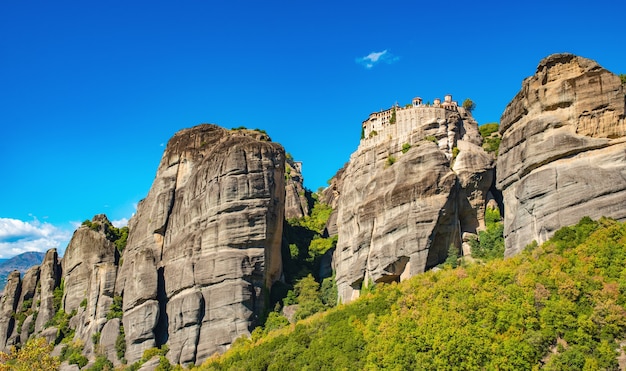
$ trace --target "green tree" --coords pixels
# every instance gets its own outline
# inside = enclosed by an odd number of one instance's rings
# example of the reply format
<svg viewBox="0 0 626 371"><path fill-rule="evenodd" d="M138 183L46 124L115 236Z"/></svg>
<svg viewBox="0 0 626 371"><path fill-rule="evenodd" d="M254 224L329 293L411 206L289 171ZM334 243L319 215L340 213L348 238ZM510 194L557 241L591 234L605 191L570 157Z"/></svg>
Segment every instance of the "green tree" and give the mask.
<svg viewBox="0 0 626 371"><path fill-rule="evenodd" d="M501 137L498 133L499 127L499 123L489 123L483 125L479 127L479 131L483 140L483 144L482 146L484 150L490 153L494 153L497 157L499 146L501 141Z"/></svg>
<svg viewBox="0 0 626 371"><path fill-rule="evenodd" d="M114 319L112 318L117 318L121 319L123 315L123 297L120 295L114 295L112 304L109 308L109 310L106 315L107 320Z"/></svg>
<svg viewBox="0 0 626 371"><path fill-rule="evenodd" d="M458 249L454 244L450 244L448 251L448 255L446 260L444 264L449 266L453 268L457 268L458 264Z"/></svg>
<svg viewBox="0 0 626 371"><path fill-rule="evenodd" d="M476 105L470 98L468 98L463 101L462 106L465 109L469 112L471 113L475 109Z"/></svg>
<svg viewBox="0 0 626 371"><path fill-rule="evenodd" d="M470 246L472 257L481 259L490 260L503 257L504 253L504 236L503 238L504 227L501 221L501 217L498 209L487 208L485 212L485 220L486 230L479 232L478 238L470 241Z"/></svg>
<svg viewBox="0 0 626 371"><path fill-rule="evenodd" d="M334 307L337 305L337 301L338 293L334 273L333 276L329 277L323 279L320 289L320 298L324 304L328 307Z"/></svg>
<svg viewBox="0 0 626 371"><path fill-rule="evenodd" d="M297 320L305 318L324 309L324 306L319 294L319 283L315 281L314 277L310 274L298 281L294 287L294 291L296 295L297 299L298 308L294 316Z"/></svg>

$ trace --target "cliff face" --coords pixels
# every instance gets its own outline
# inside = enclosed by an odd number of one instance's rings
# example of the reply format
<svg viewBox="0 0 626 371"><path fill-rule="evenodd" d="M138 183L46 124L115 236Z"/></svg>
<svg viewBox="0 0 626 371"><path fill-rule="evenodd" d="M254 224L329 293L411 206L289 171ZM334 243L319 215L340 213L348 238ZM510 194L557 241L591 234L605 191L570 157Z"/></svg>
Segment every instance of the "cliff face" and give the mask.
<svg viewBox="0 0 626 371"><path fill-rule="evenodd" d="M365 138L333 183L341 184L341 188L326 192L326 198L337 203L337 226L339 238L333 261L340 300L345 303L357 297L362 286L374 282L399 281L442 263L446 259L450 245L460 249L464 232L473 233L482 225L484 205L493 177L493 159L480 148L481 141L476 122L460 107L459 112L444 119L425 120L409 134L395 140L390 138L372 146Z"/></svg>
<svg viewBox="0 0 626 371"><path fill-rule="evenodd" d="M212 125L201 125L178 133L168 143L149 194L140 204L136 214L130 221L128 243L121 258L110 234L112 226L104 215L99 215L75 231L62 259L58 258L56 250L49 250L41 265L29 269L22 280L18 271L11 273L0 303L0 351L25 341L32 335L45 337L49 342L59 342L59 328L52 318L62 308L76 339L84 345L83 354L93 360L97 350L119 365L117 351L120 334L126 334L125 359L131 363L139 359L146 349L167 344L170 350L167 355L173 363L199 363L214 353L224 351L237 337L249 333L263 309L265 292L281 275L282 265L280 251L285 204L284 150L262 133L247 130L231 131ZM117 296L122 296L123 315L110 315Z"/></svg>
<svg viewBox="0 0 626 371"><path fill-rule="evenodd" d="M119 271L116 290L123 294L123 321L126 337L126 357L130 363L139 359L145 349L167 343L169 347L168 358L175 363L201 362L214 353L225 350L237 337L249 333L263 308L263 290L279 279L281 272L280 248L284 213L284 151L280 145L269 142L264 134L246 130L233 132L211 125L202 125L179 132L169 141L148 196L139 204L137 212L129 224L129 239Z"/></svg>
<svg viewBox="0 0 626 371"><path fill-rule="evenodd" d="M560 227L575 224L583 215L595 218L605 216L622 220L626 218L626 134L624 87L619 78L591 60L569 54L554 54L540 62L534 75L524 80L520 91L507 106L502 116L500 130L502 137L497 164L497 187L503 191L505 210L505 227L506 255L516 254L530 241L544 242Z"/></svg>
<svg viewBox="0 0 626 371"><path fill-rule="evenodd" d="M302 218L310 213L308 201L306 195L307 190L304 187L301 164L288 157L286 158L285 175L285 219Z"/></svg>
<svg viewBox="0 0 626 371"><path fill-rule="evenodd" d="M106 238L107 230L112 227L111 223L103 214L95 216L92 220L92 227L84 225L78 228L74 233L61 262L63 274L64 289L61 305L66 313L77 313L71 318L70 326L75 329L75 339L80 339L85 346L84 353L89 357L96 356L92 337L96 332L101 332L107 321L107 314L113 302L114 293L117 270L118 253L114 244Z"/></svg>

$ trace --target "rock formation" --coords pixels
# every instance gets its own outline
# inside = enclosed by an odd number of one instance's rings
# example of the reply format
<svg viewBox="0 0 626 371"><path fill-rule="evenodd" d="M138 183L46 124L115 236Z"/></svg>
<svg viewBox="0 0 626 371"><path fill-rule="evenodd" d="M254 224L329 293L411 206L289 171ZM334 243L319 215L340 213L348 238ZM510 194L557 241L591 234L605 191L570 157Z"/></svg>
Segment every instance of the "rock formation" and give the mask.
<svg viewBox="0 0 626 371"><path fill-rule="evenodd" d="M0 351L25 341L32 335L45 337L49 342L58 342L60 330L52 319L59 309L63 310L75 337L84 346L83 354L90 359L101 353L118 366L119 339L126 337L125 358L130 363L138 360L146 349L167 344L170 350L167 355L174 364L200 363L215 352L222 352L239 336L249 334L263 310L267 291L281 277L282 267L280 252L285 206L285 154L281 145L270 142L266 134L256 131L223 129L213 125L202 125L178 132L168 143L149 194L139 205L136 215L130 221L128 243L121 258L114 242L111 224L104 215L98 215L75 231L62 260L55 249L48 251L41 265L31 268L21 280L18 270L11 273L4 293L0 300ZM291 186L299 196L302 186L299 169L292 162ZM115 306L122 306L118 313L112 314ZM300 208L308 213L306 202Z"/></svg>
<svg viewBox="0 0 626 371"><path fill-rule="evenodd" d="M554 54L540 62L534 75L524 80L520 91L507 106L502 116L500 130L502 136L497 163L497 187L502 190L504 201L506 256L513 255L534 239L541 244L561 227L574 224L583 216L595 218L606 216L621 220L626 219L626 152L625 91L619 77L606 70L591 60L569 54Z"/></svg>
<svg viewBox="0 0 626 371"><path fill-rule="evenodd" d="M51 320L56 312L54 304L54 289L60 285L61 277L61 267L56 249L50 249L46 254L40 268L40 280L39 284L40 288L40 294L36 301L39 301L38 314L35 323L34 333L41 333L44 329L44 325Z"/></svg>
<svg viewBox="0 0 626 371"><path fill-rule="evenodd" d="M110 222L105 215L101 214L93 218L90 225L83 225L75 231L62 259L62 265L64 288L62 307L67 314L75 311L76 315L72 317L70 325L75 329L75 339L80 339L85 347L84 352L86 356L90 357L94 356L94 345L92 339L93 335L100 332L107 321L107 314L113 301L114 292L117 270L118 253L116 247L107 237L107 232L112 226Z"/></svg>
<svg viewBox="0 0 626 371"><path fill-rule="evenodd" d="M237 337L250 334L264 308L268 290L282 276L281 242L284 218L300 218L309 212L299 164L285 157L284 149L260 131L222 129L214 125L202 125L176 133L169 141L148 194L129 223L128 243L121 256L110 235L112 226L103 214L76 230L62 260L54 249L47 252L40 266L29 269L22 279L17 271L11 273L0 303L0 351L36 335L58 343L64 325L53 319L59 308L63 309L75 339L84 344L83 354L92 359L100 353L118 365L121 350L130 364L140 359L146 349L169 345L168 360L178 364L200 363L215 353L225 351ZM377 282L400 281L444 262L451 247L460 251L462 243L484 226L484 211L488 201L493 203L494 183L503 191L507 256L515 253L533 239L543 243L559 227L576 223L582 216L626 218L626 159L625 88L619 78L587 59L561 53L542 60L535 75L523 81L522 89L506 108L502 118L497 180L494 169L494 157L482 149L478 127L471 114L451 100L451 95L431 106L415 97L413 104L371 114L363 124L363 139L348 163L337 174L320 198L335 209L327 222L325 235L339 235L332 262L340 300L346 303L358 296L362 287Z"/></svg>
<svg viewBox="0 0 626 371"><path fill-rule="evenodd" d="M343 176L348 163L346 163L342 168L338 170L334 176L330 179L329 186L322 191L320 201L332 207L333 209L324 229L324 236L334 236L338 234L337 218L338 216L338 204L340 196L340 192L343 186Z"/></svg>
<svg viewBox="0 0 626 371"><path fill-rule="evenodd" d="M263 308L265 291L280 277L282 269L280 251L285 198L284 151L280 145L270 142L267 136L258 132L245 130L231 131L212 125L202 125L180 131L169 141L148 196L139 205L136 214L129 223L129 239L119 271L116 290L123 295L123 324L126 336L126 358L130 363L139 359L144 350L167 343L169 348L168 358L174 363L199 363L214 353L223 351L239 336L249 334Z"/></svg>
<svg viewBox="0 0 626 371"><path fill-rule="evenodd" d="M6 351L11 344L6 343L13 332L16 326L14 315L18 303L21 290L21 280L19 271L14 271L9 274L3 295L0 301L0 351Z"/></svg>
<svg viewBox="0 0 626 371"><path fill-rule="evenodd" d="M482 223L484 207L493 178L493 158L482 150L477 125L469 113L460 107L439 112L428 106L427 114L436 113L437 117L422 120L408 130L400 128L394 131L386 128L394 122L381 125L375 121L374 126L367 121L363 125L371 130L369 136L364 136L358 149L351 157L341 176L334 179L343 186L325 197L332 201L338 193L337 209L338 244L334 254L334 265L339 296L344 303L357 297L362 286L377 282L399 281L442 263L446 259L450 245L459 250L463 232L475 233ZM370 143L376 131L405 133Z"/></svg>
<svg viewBox="0 0 626 371"><path fill-rule="evenodd" d="M285 172L285 218L288 219L301 218L309 214L309 206L306 194L307 190L304 188L302 172L301 168L302 164L293 160L289 155L286 159Z"/></svg>
<svg viewBox="0 0 626 371"><path fill-rule="evenodd" d="M39 282L40 266L33 266L25 273L23 278L20 277L20 272L16 270L10 273L7 282L4 293L0 301L0 351L8 352L12 345L19 345L23 340L27 339L34 330L37 306L36 302L40 301L37 287Z"/></svg>

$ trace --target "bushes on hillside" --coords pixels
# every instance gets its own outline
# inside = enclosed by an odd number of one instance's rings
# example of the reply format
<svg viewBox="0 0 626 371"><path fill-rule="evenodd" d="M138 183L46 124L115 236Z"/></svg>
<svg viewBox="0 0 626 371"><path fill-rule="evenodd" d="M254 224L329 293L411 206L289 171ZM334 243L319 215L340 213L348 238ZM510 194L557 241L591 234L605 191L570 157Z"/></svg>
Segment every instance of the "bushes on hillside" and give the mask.
<svg viewBox="0 0 626 371"><path fill-rule="evenodd" d="M231 351L204 364L200 370L253 369L414 369L433 370L456 369L494 369L525 370L543 368L550 370L618 369L616 357L619 340L626 338L626 231L626 225L609 219L591 220L585 217L578 225L560 230L553 238L541 246L529 247L522 253L510 259L494 259L489 262L421 274L399 284L378 284L374 293L368 294L347 305L341 306L235 347Z"/></svg>
<svg viewBox="0 0 626 371"><path fill-rule="evenodd" d="M475 258L486 260L490 260L503 257L504 253L504 239L503 235L504 227L498 209L493 209L487 208L485 212L485 219L486 231L480 231L477 239L470 240L471 256Z"/></svg>

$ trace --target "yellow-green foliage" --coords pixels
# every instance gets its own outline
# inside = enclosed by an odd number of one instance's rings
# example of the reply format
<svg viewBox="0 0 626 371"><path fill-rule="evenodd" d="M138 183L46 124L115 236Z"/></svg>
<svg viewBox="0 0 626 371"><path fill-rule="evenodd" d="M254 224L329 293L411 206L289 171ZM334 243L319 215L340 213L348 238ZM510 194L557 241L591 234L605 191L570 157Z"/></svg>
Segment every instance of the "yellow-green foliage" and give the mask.
<svg viewBox="0 0 626 371"><path fill-rule="evenodd" d="M50 355L53 349L53 345L47 343L44 338L35 338L27 341L20 350L13 346L9 354L0 352L0 371L31 371L35 370L48 371L58 370L60 363L59 359Z"/></svg>
<svg viewBox="0 0 626 371"><path fill-rule="evenodd" d="M479 232L479 239L470 240L471 253L473 258L488 260L496 258L502 258L504 254L504 239L503 235L504 227L501 221L501 217L498 209L487 208L485 211L485 220L486 230Z"/></svg>
<svg viewBox="0 0 626 371"><path fill-rule="evenodd" d="M425 139L423 140L430 141L437 144L438 142L437 138L433 135L429 135L423 138Z"/></svg>
<svg viewBox="0 0 626 371"><path fill-rule="evenodd" d="M321 233L322 232L329 217L332 212L332 207L326 204L316 201L311 212L311 214L299 219L293 219L288 222L292 225L296 225L304 227L308 229L317 233Z"/></svg>
<svg viewBox="0 0 626 371"><path fill-rule="evenodd" d="M400 284L377 285L376 290L347 305L343 305L236 347L222 356L207 361L200 370L253 369L281 370L286 369L317 369L468 370L527 370L543 368L552 370L617 369L616 352L617 340L626 337L626 225L609 219L593 221L585 217L578 225L558 231L551 240L539 247L529 248L518 256L504 260L498 259L485 263L421 274Z"/></svg>
<svg viewBox="0 0 626 371"><path fill-rule="evenodd" d="M499 123L489 123L483 125L479 127L479 131L483 139L483 149L490 153L494 153L497 157L499 146L501 141L501 137L497 133L499 129Z"/></svg>
<svg viewBox="0 0 626 371"><path fill-rule="evenodd" d="M456 146L452 148L452 158L455 159L458 155L460 153L460 149Z"/></svg>
<svg viewBox="0 0 626 371"><path fill-rule="evenodd" d="M396 158L393 155L389 155L387 158L385 165L387 167L391 166L392 165L396 162Z"/></svg>

